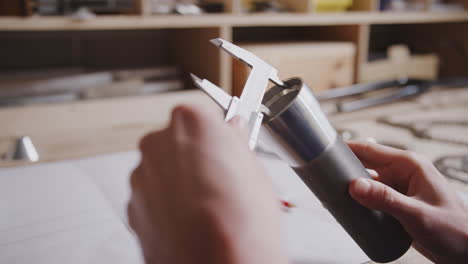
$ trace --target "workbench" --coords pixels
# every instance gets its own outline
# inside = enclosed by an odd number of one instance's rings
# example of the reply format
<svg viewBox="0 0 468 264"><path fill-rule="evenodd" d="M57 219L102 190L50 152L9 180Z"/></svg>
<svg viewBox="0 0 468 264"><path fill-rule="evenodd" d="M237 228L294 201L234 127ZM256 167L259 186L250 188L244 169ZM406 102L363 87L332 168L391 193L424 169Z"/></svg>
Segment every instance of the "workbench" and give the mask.
<svg viewBox="0 0 468 264"><path fill-rule="evenodd" d="M219 110L210 99L199 91L186 91L174 94L120 99L110 99L97 102L93 101L62 105L43 105L0 109L0 121L3 125L2 151L12 147L8 138L12 139L16 135L30 135L41 156L40 164L63 160L80 159L98 155L135 150L139 139L144 134L154 129L166 127L170 111L176 104L198 102L200 106ZM467 155L468 145L456 144L417 138L408 131L377 122L381 116L414 120L431 118L435 120L457 120L461 123L465 122L468 102L468 88L454 89L434 88L429 92L411 99L349 113L335 114L330 116L333 125L341 131L347 130L356 139L365 140L370 138L381 143L423 153L434 162L444 156L457 155ZM404 257L393 263L404 264L417 264L429 262L412 249ZM448 179L457 191L468 194L468 185L461 179ZM468 140L468 127L460 126L457 134L447 134L448 138L457 137L458 141ZM32 165L19 162L1 162L2 167L15 167Z"/></svg>

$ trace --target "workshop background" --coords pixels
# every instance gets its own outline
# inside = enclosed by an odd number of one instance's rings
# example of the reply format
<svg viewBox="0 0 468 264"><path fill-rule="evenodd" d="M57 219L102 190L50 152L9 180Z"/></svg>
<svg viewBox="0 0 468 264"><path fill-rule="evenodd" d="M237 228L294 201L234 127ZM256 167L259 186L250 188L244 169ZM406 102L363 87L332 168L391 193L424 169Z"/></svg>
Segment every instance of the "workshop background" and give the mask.
<svg viewBox="0 0 468 264"><path fill-rule="evenodd" d="M315 93L336 129L347 139L368 140L395 147L419 152L429 157L457 190L468 193L468 13L466 0L17 0L0 0L0 168L0 173L12 169L29 168L33 164L44 164L135 150L139 138L148 131L164 127L173 106L183 102L216 108L213 102L196 88L189 78L189 73L208 79L233 95L240 95L249 72L248 68L208 42L213 38L222 38L251 51L277 68L281 78L301 77ZM428 263L425 259L412 250L396 263Z"/></svg>

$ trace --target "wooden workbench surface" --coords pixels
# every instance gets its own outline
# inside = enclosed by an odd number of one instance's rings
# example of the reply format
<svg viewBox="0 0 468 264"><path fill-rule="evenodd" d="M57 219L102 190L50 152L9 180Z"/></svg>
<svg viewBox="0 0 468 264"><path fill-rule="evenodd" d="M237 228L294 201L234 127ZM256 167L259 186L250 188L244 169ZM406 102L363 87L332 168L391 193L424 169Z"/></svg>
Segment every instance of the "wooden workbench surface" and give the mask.
<svg viewBox="0 0 468 264"><path fill-rule="evenodd" d="M0 123L2 123L2 131L0 135L0 152L5 152L12 149L13 139L22 135L29 135L38 149L42 162L62 160L135 149L139 138L146 132L166 126L170 111L178 103L192 103L218 109L210 99L199 91L188 90L182 92L141 97L136 97L100 100L59 105L40 105L24 107L0 108ZM335 127L352 131L358 134L358 139L374 138L379 142L391 142L401 144L411 150L424 153L432 160L447 154L468 154L468 146L447 144L414 138L407 132L384 126L374 121L380 116L399 116L420 115L429 116L437 112L436 118L466 116L468 97L468 88L452 90L437 89L415 99L346 114L332 115L331 120ZM412 248L405 256L392 263L399 264L416 264L431 263ZM456 189L468 193L468 187L460 182L450 181ZM10 162L2 162L0 167L25 165L24 163Z"/></svg>

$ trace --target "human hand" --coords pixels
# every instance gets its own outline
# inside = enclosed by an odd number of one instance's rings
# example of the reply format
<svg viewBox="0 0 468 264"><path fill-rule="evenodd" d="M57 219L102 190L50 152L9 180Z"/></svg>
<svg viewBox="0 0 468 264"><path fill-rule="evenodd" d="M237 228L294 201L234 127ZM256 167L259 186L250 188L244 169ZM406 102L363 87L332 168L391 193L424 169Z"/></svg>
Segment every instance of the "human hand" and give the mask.
<svg viewBox="0 0 468 264"><path fill-rule="evenodd" d="M141 161L131 176L132 196L128 207L129 223L138 235L146 263L286 263L286 255L284 251L280 207L271 181L255 154L248 149L247 141L237 117L227 125L221 116L208 110L186 106L179 106L172 112L172 119L168 128L147 135L140 141Z"/></svg>
<svg viewBox="0 0 468 264"><path fill-rule="evenodd" d="M437 263L465 263L468 259L468 208L449 185L445 178L441 175L429 160L419 155L406 151L396 149L373 143L347 142L350 147L366 168L374 170L378 173L374 180L358 179L352 182L349 187L350 195L361 204L366 207L382 211L394 216L399 221L414 240L413 245L417 250L431 260Z"/></svg>

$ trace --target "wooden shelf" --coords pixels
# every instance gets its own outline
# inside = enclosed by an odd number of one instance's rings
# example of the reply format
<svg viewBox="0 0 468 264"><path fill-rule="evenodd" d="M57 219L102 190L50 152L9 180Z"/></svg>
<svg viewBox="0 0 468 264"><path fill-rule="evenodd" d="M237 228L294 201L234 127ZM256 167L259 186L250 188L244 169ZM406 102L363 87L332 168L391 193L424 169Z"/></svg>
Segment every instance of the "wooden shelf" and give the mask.
<svg viewBox="0 0 468 264"><path fill-rule="evenodd" d="M31 17L27 18L19 17L0 17L0 31L51 31L76 30L80 31L109 30L150 29L167 28L198 28L221 27L290 26L336 25L367 24L409 24L432 23L463 22L468 21L468 12L445 13L427 12L390 13L370 12L349 12L347 13L321 14L247 14L243 15L225 14L208 14L200 16L184 16L176 15L154 16L101 16L97 18L86 21L77 21L69 18L61 17Z"/></svg>
<svg viewBox="0 0 468 264"><path fill-rule="evenodd" d="M233 75L232 58L209 43L210 39L219 37L238 44L247 43L326 41L346 42L356 47L354 58L354 81L358 81L359 72L366 65L370 52L382 52L389 46L398 43L405 44L420 54L437 54L440 59L442 77L455 76L468 76L465 57L460 55L468 45L468 39L464 36L468 26L468 12L436 13L432 12L384 13L363 10L375 10L375 0L366 0L367 5L353 7L354 12L320 14L316 13L262 14L210 14L199 16L116 15L102 16L86 21L78 21L63 17L0 17L0 59L0 70L19 70L44 69L60 67L79 67L94 69L137 68L164 66L175 66L184 74L186 88L194 88L187 74L192 73L214 82L228 93L232 92ZM17 135L30 135L36 143L43 161L78 157L131 149L135 147L138 138L145 132L166 125L172 107L182 102L206 105L214 103L198 91L189 90L175 93L161 94L135 98L122 98L65 104L18 107L0 109L0 121L8 125L0 134L4 140L0 142L0 153L11 149ZM63 123L63 119L74 126L53 126ZM102 142L102 135L113 135Z"/></svg>
<svg viewBox="0 0 468 264"><path fill-rule="evenodd" d="M221 110L212 100L200 91L192 90L143 96L106 99L100 99L62 104L48 104L17 107L0 108L0 122L3 122L0 143L0 153L6 153L14 148L14 140L19 135L28 135L32 138L41 158L41 162L69 159L135 149L140 138L145 134L156 129L161 129L167 126L171 110L174 106L181 104L190 104L216 111ZM0 168L22 165L25 163L12 161L8 162L0 160Z"/></svg>

